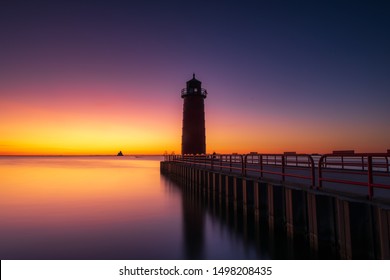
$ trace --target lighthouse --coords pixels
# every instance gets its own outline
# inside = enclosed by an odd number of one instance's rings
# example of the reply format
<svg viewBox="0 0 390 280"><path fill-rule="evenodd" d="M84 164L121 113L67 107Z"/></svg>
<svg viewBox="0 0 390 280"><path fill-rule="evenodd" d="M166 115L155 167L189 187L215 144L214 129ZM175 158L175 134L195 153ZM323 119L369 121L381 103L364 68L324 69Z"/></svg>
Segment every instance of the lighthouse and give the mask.
<svg viewBox="0 0 390 280"><path fill-rule="evenodd" d="M182 89L181 96L183 99L183 112L182 135L182 154L205 154L206 152L205 118L204 105L204 100L207 96L207 91L201 87L201 82L195 78L195 74L193 74L193 78L186 82L186 88Z"/></svg>

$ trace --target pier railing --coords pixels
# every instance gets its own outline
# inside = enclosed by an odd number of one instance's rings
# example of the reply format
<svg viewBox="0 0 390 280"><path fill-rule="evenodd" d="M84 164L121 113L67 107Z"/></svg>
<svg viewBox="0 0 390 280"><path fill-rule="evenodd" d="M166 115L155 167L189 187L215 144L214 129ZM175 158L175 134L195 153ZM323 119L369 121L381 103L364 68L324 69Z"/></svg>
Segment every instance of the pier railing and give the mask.
<svg viewBox="0 0 390 280"><path fill-rule="evenodd" d="M166 155L164 161L176 162L188 165L209 170L235 174L245 177L251 177L261 179L277 180L282 182L305 185L312 189L327 190L331 190L343 192L348 192L357 187L366 187L365 193L369 199L373 198L375 189L382 190L387 190L390 198L390 153L329 154L321 155L298 154L294 153L274 154L265 154L252 153L248 154L218 154L196 155ZM361 194L361 189L357 191Z"/></svg>
<svg viewBox="0 0 390 280"><path fill-rule="evenodd" d="M336 184L338 184L367 187L367 195L370 200L374 195L374 189L385 189L390 190L390 167L389 163L390 153L354 153L345 155L339 154L327 154L320 156L318 164L318 189L322 189L325 182Z"/></svg>

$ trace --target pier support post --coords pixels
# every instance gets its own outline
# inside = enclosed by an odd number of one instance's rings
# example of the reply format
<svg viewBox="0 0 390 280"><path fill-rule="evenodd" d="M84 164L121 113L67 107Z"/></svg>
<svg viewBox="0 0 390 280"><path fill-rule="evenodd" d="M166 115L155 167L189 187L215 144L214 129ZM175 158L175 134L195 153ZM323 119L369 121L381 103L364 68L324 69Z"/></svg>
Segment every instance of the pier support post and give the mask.
<svg viewBox="0 0 390 280"><path fill-rule="evenodd" d="M317 193L316 196L316 217L317 221L318 243L318 250L324 252L334 252L336 249L336 243L337 235L335 213L335 196L325 195Z"/></svg>
<svg viewBox="0 0 390 280"><path fill-rule="evenodd" d="M307 196L308 219L308 232L310 247L314 250L312 251L317 251L318 249L318 240L317 219L317 214L316 199L316 195L313 193L308 193Z"/></svg>
<svg viewBox="0 0 390 280"><path fill-rule="evenodd" d="M202 176L202 181L203 183L201 188L200 193L205 193L205 191L207 188L208 181L207 178L208 171L204 170L203 169Z"/></svg>
<svg viewBox="0 0 390 280"><path fill-rule="evenodd" d="M286 206L286 224L287 234L288 234L292 236L294 232L294 225L293 216L294 212L293 211L292 190L287 188L286 188L285 192Z"/></svg>
<svg viewBox="0 0 390 280"><path fill-rule="evenodd" d="M339 249L340 256L344 259L352 259L351 235L350 229L349 212L348 202L343 200L337 199L336 202L336 208L337 238L337 242Z"/></svg>
<svg viewBox="0 0 390 280"><path fill-rule="evenodd" d="M250 179L242 179L243 199L243 203L245 207L250 207L254 206L254 198L255 200L254 193L254 181Z"/></svg>
<svg viewBox="0 0 390 280"><path fill-rule="evenodd" d="M373 220L372 206L366 203L353 201L349 201L349 212L350 228L351 236L352 258L355 259L375 259L374 229Z"/></svg>
<svg viewBox="0 0 390 280"><path fill-rule="evenodd" d="M286 221L287 233L293 236L296 233L304 234L307 230L307 223L308 225L307 216L307 204L306 191L287 187L285 189L286 213Z"/></svg>
<svg viewBox="0 0 390 280"><path fill-rule="evenodd" d="M220 184L219 179L220 181L220 174L218 173L213 173L213 184L212 191L214 196L218 191L218 189Z"/></svg>
<svg viewBox="0 0 390 280"><path fill-rule="evenodd" d="M234 176L233 181L233 186L234 202L239 203L237 204L242 204L243 200L243 178L238 177Z"/></svg>
<svg viewBox="0 0 390 280"><path fill-rule="evenodd" d="M274 185L269 183L267 186L268 196L268 206L269 220L270 228L273 229L275 228L284 229L285 223L285 203L284 186L280 185Z"/></svg>
<svg viewBox="0 0 390 280"><path fill-rule="evenodd" d="M227 175L226 174L225 189L225 194L227 205L230 202L234 201L234 197L233 178L234 180L233 176Z"/></svg>
<svg viewBox="0 0 390 280"><path fill-rule="evenodd" d="M390 209L384 209L377 207L376 214L377 219L378 231L379 248L380 253L378 257L381 259L390 259Z"/></svg>
<svg viewBox="0 0 390 280"><path fill-rule="evenodd" d="M228 178L227 178L228 176L224 174L221 174L220 186L219 190L219 194L221 197L225 197L226 191L226 186Z"/></svg>

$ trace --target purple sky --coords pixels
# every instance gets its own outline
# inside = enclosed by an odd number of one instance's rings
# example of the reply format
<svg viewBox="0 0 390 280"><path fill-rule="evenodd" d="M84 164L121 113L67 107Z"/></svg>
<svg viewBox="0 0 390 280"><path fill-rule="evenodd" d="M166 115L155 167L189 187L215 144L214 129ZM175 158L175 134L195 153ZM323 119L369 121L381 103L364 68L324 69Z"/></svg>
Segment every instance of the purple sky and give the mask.
<svg viewBox="0 0 390 280"><path fill-rule="evenodd" d="M33 106L45 103L53 107L62 105L57 102L63 99L65 90L70 101L84 104L87 111L89 102L98 96L100 101L134 104L140 99L150 101L151 106L167 108L168 113L177 116L176 124L161 123L157 116L139 114L140 120L154 117L158 126L177 127L178 139L167 143L168 149L179 151L181 122L181 106L180 91L194 71L209 93L206 103L208 153L223 146L226 151L242 150L243 146L260 151L281 151L295 148L299 151L323 152L333 149L347 148L381 152L390 147L389 121L390 117L390 3L384 1L133 1L0 1L0 106L16 106L3 111L18 110L26 104ZM32 135L15 135L6 127L10 125L10 115L1 114L0 129L5 130L6 140L1 146L17 146L18 139ZM98 113L94 107L90 114L98 119ZM269 145L278 137L277 147ZM257 145L249 137L260 138ZM24 123L13 123L14 127ZM94 93L95 88L103 89Z"/></svg>

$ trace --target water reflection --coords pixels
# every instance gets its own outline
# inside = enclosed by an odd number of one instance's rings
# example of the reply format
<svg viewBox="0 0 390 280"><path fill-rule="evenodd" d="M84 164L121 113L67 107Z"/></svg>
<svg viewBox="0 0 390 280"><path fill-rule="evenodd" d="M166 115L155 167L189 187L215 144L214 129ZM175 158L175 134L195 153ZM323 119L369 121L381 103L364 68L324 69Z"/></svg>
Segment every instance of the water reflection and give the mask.
<svg viewBox="0 0 390 280"><path fill-rule="evenodd" d="M194 186L189 183L175 180L175 183L171 183L171 187L180 192L182 197L183 219L183 228L186 253L186 258L191 259L336 259L340 257L326 245L317 250L313 250L306 235L301 233L288 234L283 224L271 224L267 216L262 216L252 208L245 208L242 204L227 202L225 198L216 193L208 192L200 186Z"/></svg>
<svg viewBox="0 0 390 280"><path fill-rule="evenodd" d="M180 196L165 196L164 186L160 180L158 160L107 157L37 158L0 158L0 171L2 178L0 185L0 259L176 259L182 257L180 242L181 234Z"/></svg>
<svg viewBox="0 0 390 280"><path fill-rule="evenodd" d="M180 184L160 175L159 158L138 159L126 157L0 157L0 259L270 259L313 258L304 238L300 243L298 238L286 238L286 234L268 226L267 220L258 216L250 209L246 209L241 205L230 204L217 195L192 186Z"/></svg>
<svg viewBox="0 0 390 280"><path fill-rule="evenodd" d="M204 259L204 249L205 221L205 212L200 200L195 197L194 195L187 191L183 191L182 195L183 231L184 239L185 255L187 259Z"/></svg>

